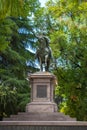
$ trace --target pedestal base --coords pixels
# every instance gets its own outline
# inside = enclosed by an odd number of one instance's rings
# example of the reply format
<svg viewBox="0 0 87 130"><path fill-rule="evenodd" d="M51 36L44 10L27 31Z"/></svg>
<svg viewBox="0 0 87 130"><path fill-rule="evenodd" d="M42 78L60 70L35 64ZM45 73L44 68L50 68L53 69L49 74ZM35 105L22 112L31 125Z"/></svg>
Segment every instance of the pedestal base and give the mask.
<svg viewBox="0 0 87 130"><path fill-rule="evenodd" d="M27 104L26 108L26 112L57 112L57 104L53 102L54 103L48 102L32 102L28 104Z"/></svg>

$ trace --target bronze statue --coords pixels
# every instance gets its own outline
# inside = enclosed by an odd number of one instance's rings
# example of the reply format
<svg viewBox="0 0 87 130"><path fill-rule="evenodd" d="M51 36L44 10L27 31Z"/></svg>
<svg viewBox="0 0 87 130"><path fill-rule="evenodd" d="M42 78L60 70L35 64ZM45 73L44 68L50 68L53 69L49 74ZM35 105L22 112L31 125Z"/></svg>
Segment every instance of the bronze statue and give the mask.
<svg viewBox="0 0 87 130"><path fill-rule="evenodd" d="M39 59L38 60L40 64L40 71L43 71L43 68L45 68L45 71L49 71L50 62L53 57L52 54L51 48L49 46L49 41L48 37L41 35L43 36L39 36L38 39L39 42L38 49L37 49L35 57Z"/></svg>

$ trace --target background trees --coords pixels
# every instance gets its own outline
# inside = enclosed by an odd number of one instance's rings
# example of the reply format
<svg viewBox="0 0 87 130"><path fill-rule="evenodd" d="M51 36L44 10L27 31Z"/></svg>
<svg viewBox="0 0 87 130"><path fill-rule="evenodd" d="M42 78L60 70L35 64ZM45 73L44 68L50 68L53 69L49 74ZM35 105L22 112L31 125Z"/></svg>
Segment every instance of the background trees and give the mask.
<svg viewBox="0 0 87 130"><path fill-rule="evenodd" d="M66 0L68 1L62 0L58 1L49 1L47 4L48 9L51 16L53 25L51 23L52 27L50 30L50 35L52 42L52 46L55 58L56 58L57 64L54 72L57 76L59 80L59 92L61 96L63 96L64 101L65 103L61 105L64 105L61 110L67 114L74 116L78 119L76 120L87 120L87 115L86 117L87 109L87 86L86 77L87 73L86 69L87 57L87 30L86 26L87 22L86 18L87 16L87 10L86 12L87 6L87 2L85 1L72 1ZM56 56L57 53L57 58Z"/></svg>
<svg viewBox="0 0 87 130"><path fill-rule="evenodd" d="M4 1L6 0L0 0L0 39L1 43L0 46L0 50L2 50L6 48L10 42L10 38L12 33L12 27L14 26L14 22L9 19L8 21L8 17L12 17L13 16L14 17L23 16L27 13L26 12L24 9L24 4L26 4L22 1L24 0L18 0L12 1L14 0L10 0ZM19 6L20 4L20 8Z"/></svg>
<svg viewBox="0 0 87 130"><path fill-rule="evenodd" d="M28 73L35 71L34 68L35 67L33 61L34 63L34 54L29 51L29 47L31 51L32 49L35 45L35 41L36 42L34 34L32 32L33 28L34 30L34 26L33 22L35 22L31 20L32 16L33 15L38 11L39 7L39 2L35 0L30 3L30 1L26 1L22 3L23 8L24 6L24 11L25 11L23 15L18 13L17 16L11 9L12 8L13 10L13 6L14 6L15 6L14 11L18 8L19 11L18 5L19 7L19 1L17 0L16 3L15 3L12 0L9 6L12 6L11 8L10 7L8 8L9 10L7 14L6 11L4 16L4 13L1 18L0 25L0 69L0 109L0 115L3 116L5 115L8 116L13 113L17 113L19 111L24 111L26 103L29 102L30 98L29 100L30 95L29 94L30 90L28 81L27 80ZM3 4L4 1L1 1L2 8L3 6L5 7L2 9L7 9L6 6L7 8L6 2L5 6ZM0 14L1 13L3 13L4 11L1 10ZM14 5L11 3L13 2L15 5ZM33 27L32 25L33 23Z"/></svg>

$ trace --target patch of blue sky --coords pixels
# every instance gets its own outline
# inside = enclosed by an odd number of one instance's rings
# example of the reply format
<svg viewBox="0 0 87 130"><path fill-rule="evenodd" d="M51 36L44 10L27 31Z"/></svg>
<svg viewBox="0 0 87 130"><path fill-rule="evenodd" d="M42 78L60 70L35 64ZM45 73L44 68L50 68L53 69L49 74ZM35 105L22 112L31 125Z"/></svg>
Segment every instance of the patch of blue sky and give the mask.
<svg viewBox="0 0 87 130"><path fill-rule="evenodd" d="M36 58L33 62L32 60L26 61L27 66L29 66L40 69L40 67L39 63L37 59Z"/></svg>
<svg viewBox="0 0 87 130"><path fill-rule="evenodd" d="M39 0L41 4L41 7L44 7L46 2L48 1L46 0Z"/></svg>
<svg viewBox="0 0 87 130"><path fill-rule="evenodd" d="M36 52L36 48L32 47L32 42L35 42L37 40L35 39L29 39L26 44L26 49L30 51L31 53L35 54ZM17 31L21 34L28 34L32 33L32 34L34 33L30 32L25 28L21 28ZM23 41L24 43L26 42L24 41Z"/></svg>
<svg viewBox="0 0 87 130"><path fill-rule="evenodd" d="M32 53L35 54L36 52L36 48L32 48L30 43L26 49Z"/></svg>
<svg viewBox="0 0 87 130"><path fill-rule="evenodd" d="M21 34L29 34L29 30L28 32L27 29L23 28L19 28L21 29L18 29L18 32Z"/></svg>

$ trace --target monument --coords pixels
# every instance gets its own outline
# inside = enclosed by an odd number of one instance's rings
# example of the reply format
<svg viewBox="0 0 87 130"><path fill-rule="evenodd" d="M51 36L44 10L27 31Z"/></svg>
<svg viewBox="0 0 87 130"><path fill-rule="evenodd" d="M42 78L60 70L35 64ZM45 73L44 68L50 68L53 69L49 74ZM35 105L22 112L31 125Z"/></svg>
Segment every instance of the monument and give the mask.
<svg viewBox="0 0 87 130"><path fill-rule="evenodd" d="M30 75L29 78L31 86L31 103L28 103L26 107L26 112L29 113L37 113L37 116L39 116L40 120L44 120L44 121L48 120L50 121L55 120L53 121L58 120L56 121L60 120L64 121L65 120L76 120L74 119L73 119L68 116L63 115L63 114L58 112L57 104L54 101L54 97L55 85L57 81L56 82L56 78L54 74L49 73L50 62L52 58L53 59L51 48L49 46L49 39L45 36L39 36L38 38L39 42L39 46L36 52L36 59L37 57L40 65L40 71ZM44 70L45 68L45 72Z"/></svg>
<svg viewBox="0 0 87 130"><path fill-rule="evenodd" d="M40 65L40 71L32 74L29 76L29 80L31 85L31 103L28 103L26 107L26 111L27 113L31 113L33 114L34 112L34 116L37 115L37 120L52 121L56 121L54 120L58 121L61 120L59 121L70 120L76 120L74 119L73 119L68 116L63 115L63 114L58 112L57 104L54 101L54 97L55 85L57 81L56 80L56 76L51 73L49 73L50 62L53 57L52 54L51 48L49 46L49 39L45 36L40 36L39 38L38 36L39 42L39 46L36 52L36 58L38 58ZM45 68L45 72L44 70ZM38 114L35 114L36 113Z"/></svg>
<svg viewBox="0 0 87 130"><path fill-rule="evenodd" d="M31 103L28 104L26 108L26 111L29 112L57 112L57 105L58 104L54 103L53 97L54 99L54 89L56 77L52 74L47 71L49 71L50 61L52 59L52 55L51 48L49 46L49 39L45 36L40 36L38 37L39 45L39 46L36 52L36 58L38 58L40 66L40 72L35 73L30 75L29 80L30 80L31 88ZM45 72L43 72L43 69L45 69Z"/></svg>
<svg viewBox="0 0 87 130"><path fill-rule="evenodd" d="M72 118L68 117L70 116L66 116L63 114L58 112L57 105L54 101L54 93L56 81L56 77L52 74L49 71L50 63L50 59L51 61L52 55L51 48L49 46L49 42L47 37L44 36L42 37L43 36L39 37L40 46L38 48L36 54L36 58L38 58L40 65L40 71L32 74L28 76L30 82L31 90L31 102L26 105L26 112L22 113L18 113L18 115L11 115L11 117L10 118L6 118L3 120L7 121L11 120L12 121L44 121L72 121L76 119Z"/></svg>

